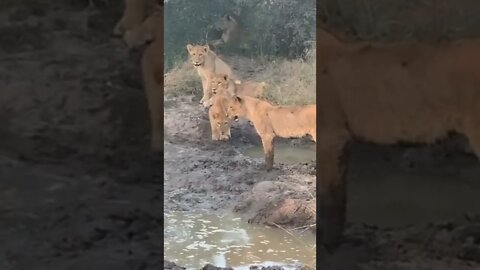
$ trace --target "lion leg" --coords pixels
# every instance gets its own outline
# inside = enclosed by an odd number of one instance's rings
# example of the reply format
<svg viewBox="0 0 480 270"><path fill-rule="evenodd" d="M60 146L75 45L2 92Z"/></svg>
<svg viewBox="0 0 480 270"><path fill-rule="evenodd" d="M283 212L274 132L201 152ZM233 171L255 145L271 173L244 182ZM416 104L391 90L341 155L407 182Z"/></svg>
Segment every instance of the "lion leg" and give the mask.
<svg viewBox="0 0 480 270"><path fill-rule="evenodd" d="M211 136L213 141L217 141L220 140L220 135L219 137L220 132L219 129L212 119L212 117L210 111L209 112L209 121L211 128Z"/></svg>
<svg viewBox="0 0 480 270"><path fill-rule="evenodd" d="M156 48L153 43L145 49L142 59L142 73L144 80L144 87L150 115L151 129L151 149L155 152L163 152L163 128L164 124L163 111L163 70L157 70L146 60Z"/></svg>
<svg viewBox="0 0 480 270"><path fill-rule="evenodd" d="M203 106L207 108L209 104L209 101L211 97L210 88L209 86L210 82L208 78L204 78L206 79L202 79L203 92L203 96L201 100L200 101L201 104L203 104Z"/></svg>
<svg viewBox="0 0 480 270"><path fill-rule="evenodd" d="M274 155L274 147L273 142L274 136L269 134L270 135L265 135L261 136L262 143L265 157L265 167L267 171L271 171L273 167Z"/></svg>
<svg viewBox="0 0 480 270"><path fill-rule="evenodd" d="M349 141L340 133L336 132L327 132L323 131L320 135L319 142L317 149L319 158L318 163L320 180L319 192L321 235L322 243L328 250L332 251L340 245L341 238L343 233L346 216L346 159L348 152L347 146Z"/></svg>

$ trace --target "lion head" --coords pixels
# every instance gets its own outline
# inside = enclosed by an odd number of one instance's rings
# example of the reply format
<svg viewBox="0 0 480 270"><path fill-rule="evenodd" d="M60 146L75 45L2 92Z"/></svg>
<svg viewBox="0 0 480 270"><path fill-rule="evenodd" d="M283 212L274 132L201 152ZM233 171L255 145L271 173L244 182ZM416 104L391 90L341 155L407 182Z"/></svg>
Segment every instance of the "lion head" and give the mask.
<svg viewBox="0 0 480 270"><path fill-rule="evenodd" d="M230 82L229 76L226 74L215 74L211 76L210 81L210 85L213 96L214 95L218 94L216 93L223 94L228 89Z"/></svg>
<svg viewBox="0 0 480 270"><path fill-rule="evenodd" d="M227 100L225 96L221 95L217 95L212 98L212 104L209 109L209 119L211 126L212 136L212 140L227 140L231 137L230 130L230 120L227 116L225 104Z"/></svg>
<svg viewBox="0 0 480 270"><path fill-rule="evenodd" d="M218 30L224 31L229 30L233 28L238 26L238 24L235 18L234 18L230 15L223 15L214 25L214 27Z"/></svg>
<svg viewBox="0 0 480 270"><path fill-rule="evenodd" d="M226 106L226 116L228 119L237 121L240 117L244 115L244 99L238 96L233 96L235 97L230 98L227 103Z"/></svg>
<svg viewBox="0 0 480 270"><path fill-rule="evenodd" d="M190 57L190 59L193 65L198 67L199 66L203 65L205 62L205 60L209 51L210 50L208 45L194 45L188 44L187 47Z"/></svg>

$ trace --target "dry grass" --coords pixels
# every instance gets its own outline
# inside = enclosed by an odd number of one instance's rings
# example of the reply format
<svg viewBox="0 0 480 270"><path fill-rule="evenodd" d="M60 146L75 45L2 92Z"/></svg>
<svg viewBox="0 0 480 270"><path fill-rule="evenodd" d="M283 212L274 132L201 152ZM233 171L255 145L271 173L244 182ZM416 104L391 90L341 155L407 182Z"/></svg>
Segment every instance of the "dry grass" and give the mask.
<svg viewBox="0 0 480 270"><path fill-rule="evenodd" d="M267 85L264 98L275 104L288 105L303 105L315 103L316 97L316 63L315 59L316 55L315 48L309 49L309 51L305 60L301 59L290 60L280 59L272 60L265 65L265 70L256 76L255 81L265 81Z"/></svg>
<svg viewBox="0 0 480 270"><path fill-rule="evenodd" d="M189 60L176 64L174 68L166 73L164 79L164 87L165 95L173 97L178 96L190 94L194 94L200 96L202 87L200 79L196 71L193 67Z"/></svg>
<svg viewBox="0 0 480 270"><path fill-rule="evenodd" d="M256 59L251 62L245 61L250 63L248 68L263 66L260 72L256 73L252 79L259 82L263 81L267 83L266 90L263 98L275 104L290 105L302 105L315 103L316 93L315 87L316 83L315 73L316 69L315 58L315 47L307 52L305 60L301 59L290 60L284 59L273 59L269 60L263 59ZM201 82L197 73L189 61L179 62L179 63L165 75L165 95L170 97L190 94L194 93L197 97L201 95Z"/></svg>

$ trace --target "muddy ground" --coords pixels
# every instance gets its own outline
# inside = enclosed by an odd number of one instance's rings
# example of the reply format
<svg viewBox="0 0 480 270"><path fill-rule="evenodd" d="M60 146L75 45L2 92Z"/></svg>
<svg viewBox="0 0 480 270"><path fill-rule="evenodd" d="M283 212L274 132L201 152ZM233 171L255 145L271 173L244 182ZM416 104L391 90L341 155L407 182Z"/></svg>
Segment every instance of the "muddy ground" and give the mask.
<svg viewBox="0 0 480 270"><path fill-rule="evenodd" d="M97 11L85 11L86 3L78 3L72 0L40 5L34 1L0 10L0 234L0 268L8 270L73 269L159 269L163 263L161 256L163 231L162 170L162 157L148 153L148 115L140 77L139 62L140 51L127 51L121 40L111 36L111 31L121 12L121 7L100 1ZM292 165L276 164L276 169L269 173L262 171L262 161L252 159L241 154L242 147L259 143L248 124L239 122L233 132L234 137L230 143L211 142L206 115L197 104L196 95L179 97L166 102L165 210L208 209L215 211L235 211L253 222L282 224L287 227L314 223L308 205L314 202L315 163ZM382 228L356 223L351 224L347 232L347 243L334 257L319 249L320 269L480 269L480 219L472 215L463 219L411 226ZM357 167L365 169L378 155L399 167L410 169L412 163L433 167L454 162L477 167L473 157L455 153L437 158L424 149L408 151L413 158L403 158L405 150L398 147L351 160ZM350 173L355 176L355 165ZM418 160L419 155L427 158Z"/></svg>

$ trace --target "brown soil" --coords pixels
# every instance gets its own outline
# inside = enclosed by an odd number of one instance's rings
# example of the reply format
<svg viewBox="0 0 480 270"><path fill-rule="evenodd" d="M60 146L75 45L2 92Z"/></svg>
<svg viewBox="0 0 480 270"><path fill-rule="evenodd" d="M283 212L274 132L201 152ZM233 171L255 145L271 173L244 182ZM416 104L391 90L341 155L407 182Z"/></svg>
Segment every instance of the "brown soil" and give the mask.
<svg viewBox="0 0 480 270"><path fill-rule="evenodd" d="M315 224L315 168L313 162L309 164L289 165L275 164L275 169L270 172L266 172L263 167L263 160L253 160L240 152L241 148L254 144L258 144L258 137L252 127L245 120L235 124L232 132L233 138L228 142L215 142L211 140L210 127L206 113L196 101L197 97L191 96L167 100L170 105L165 108L165 135L167 139L165 143L165 211L176 210L186 210L193 211L200 210L229 211L233 210L241 214L253 222L282 225L288 227L310 225Z"/></svg>

